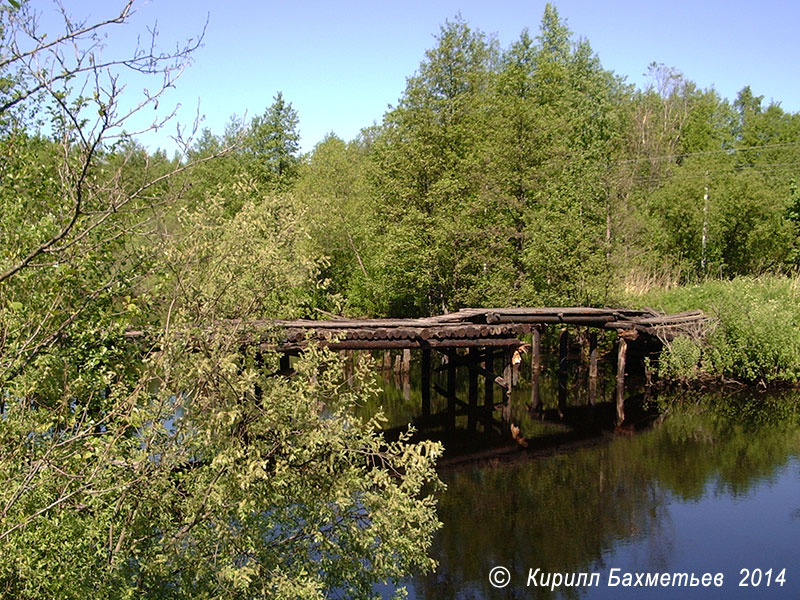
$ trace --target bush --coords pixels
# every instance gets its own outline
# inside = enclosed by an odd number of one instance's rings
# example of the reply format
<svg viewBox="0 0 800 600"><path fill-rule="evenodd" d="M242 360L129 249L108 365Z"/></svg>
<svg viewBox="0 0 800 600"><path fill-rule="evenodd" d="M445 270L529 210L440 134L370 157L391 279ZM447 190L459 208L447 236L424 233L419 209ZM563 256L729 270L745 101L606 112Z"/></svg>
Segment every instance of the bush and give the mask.
<svg viewBox="0 0 800 600"><path fill-rule="evenodd" d="M691 364L699 364L701 368L694 372L694 376L705 374L767 384L775 382L800 382L800 279L772 275L755 278L741 277L725 281L707 281L701 284L651 294L643 302L666 312L677 312L700 308L714 319L701 345L692 342L675 340L662 358L662 373L667 377L681 379L691 376ZM695 354L699 351L699 360L695 363Z"/></svg>

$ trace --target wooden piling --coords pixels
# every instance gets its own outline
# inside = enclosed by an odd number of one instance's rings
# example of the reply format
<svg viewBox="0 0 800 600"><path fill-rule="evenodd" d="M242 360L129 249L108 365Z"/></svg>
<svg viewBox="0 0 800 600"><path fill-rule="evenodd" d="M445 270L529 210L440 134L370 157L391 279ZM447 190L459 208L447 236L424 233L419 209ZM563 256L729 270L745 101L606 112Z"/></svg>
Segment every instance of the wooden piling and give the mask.
<svg viewBox="0 0 800 600"><path fill-rule="evenodd" d="M563 417L566 406L567 394L567 360L568 344L569 340L568 335L568 330L565 328L561 330L559 338L559 359L558 382L558 408L559 416Z"/></svg>
<svg viewBox="0 0 800 600"><path fill-rule="evenodd" d="M589 336L589 404L593 407L596 403L598 371L598 363L597 334L596 332L592 331Z"/></svg>
<svg viewBox="0 0 800 600"><path fill-rule="evenodd" d="M537 411L541 410L540 390L539 386L541 370L541 331L539 327L534 327L532 331L532 346L531 369L531 410Z"/></svg>
<svg viewBox="0 0 800 600"><path fill-rule="evenodd" d="M621 336L618 339L618 357L617 370L616 403L617 425L621 425L624 421L624 388L625 376L626 358L627 342L625 338Z"/></svg>
<svg viewBox="0 0 800 600"><path fill-rule="evenodd" d="M513 384L512 369L512 364L513 350L506 348L503 354L503 381L504 379L503 394L502 423L502 435L505 437L511 437L510 427L511 423L511 401Z"/></svg>
<svg viewBox="0 0 800 600"><path fill-rule="evenodd" d="M492 426L492 415L494 408L494 388L495 382L493 377L486 376L484 380L484 419L483 432L489 432ZM485 348L484 368L486 372L494 373L494 350L491 348Z"/></svg>
<svg viewBox="0 0 800 600"><path fill-rule="evenodd" d="M411 350L407 348L402 351L401 376L401 380L404 400L407 402L410 400L411 390L410 376L411 360Z"/></svg>
<svg viewBox="0 0 800 600"><path fill-rule="evenodd" d="M471 434L476 431L478 404L478 371L476 367L479 360L479 354L476 348L470 348L468 352L469 361L468 370L469 379L468 386L468 399L469 403L468 422L468 430Z"/></svg>
<svg viewBox="0 0 800 600"><path fill-rule="evenodd" d="M447 365L447 408L448 412L447 419L448 427L453 430L455 429L456 425L456 364L455 357L449 357Z"/></svg>
<svg viewBox="0 0 800 600"><path fill-rule="evenodd" d="M401 369L404 374L410 373L411 355L411 350L407 348L403 349L402 356L402 364Z"/></svg>
<svg viewBox="0 0 800 600"><path fill-rule="evenodd" d="M430 417L431 413L431 349L423 349L421 357L421 387L422 413L424 417Z"/></svg>

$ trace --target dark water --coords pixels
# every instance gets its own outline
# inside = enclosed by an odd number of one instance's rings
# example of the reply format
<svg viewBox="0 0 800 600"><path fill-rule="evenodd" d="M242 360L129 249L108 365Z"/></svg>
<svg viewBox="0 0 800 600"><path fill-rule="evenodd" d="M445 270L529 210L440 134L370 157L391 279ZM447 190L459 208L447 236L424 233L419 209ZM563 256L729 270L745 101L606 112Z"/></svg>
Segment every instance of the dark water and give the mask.
<svg viewBox="0 0 800 600"><path fill-rule="evenodd" d="M439 518L443 523L431 552L440 564L437 572L403 582L411 599L573 598L800 598L800 395L796 391L770 395L754 392L673 395L649 399L650 412L637 413L644 424L647 416L655 420L637 432L617 432L605 417L612 412L611 403L583 414L581 421L591 432L565 442L564 434L573 428L547 424L527 414L528 389L522 386L514 400L514 418L537 451L519 450L493 457L485 452L448 459L440 470L447 489L439 495ZM387 392L382 403L393 424L401 424L419 404L414 388L407 401L399 391ZM669 585L621 586L627 572L635 584L637 575L669 578ZM585 404L579 378L572 378L570 403ZM576 584L582 572L592 585L560 585L551 590L557 574ZM507 568L507 574L495 572L496 583L509 582L501 589L490 584L490 572L497 567ZM543 379L545 402L554 405L552 385ZM674 574L688 573L688 585L672 582ZM610 384L601 385L601 399L610 400ZM712 579L708 588L701 584L706 572ZM536 587L528 578L537 568ZM392 589L381 588L384 597L390 597ZM633 398L628 404L641 404L641 398ZM700 584L691 587L692 574Z"/></svg>

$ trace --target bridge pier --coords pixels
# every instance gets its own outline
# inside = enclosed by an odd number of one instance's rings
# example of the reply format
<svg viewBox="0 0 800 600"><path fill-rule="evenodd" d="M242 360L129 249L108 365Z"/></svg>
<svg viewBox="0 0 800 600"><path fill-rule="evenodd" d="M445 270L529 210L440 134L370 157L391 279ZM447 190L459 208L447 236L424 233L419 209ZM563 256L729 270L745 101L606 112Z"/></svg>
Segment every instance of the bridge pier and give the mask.
<svg viewBox="0 0 800 600"><path fill-rule="evenodd" d="M561 330L559 337L559 355L558 378L558 411L559 417L563 418L566 406L567 392L567 358L569 342L568 331L566 327Z"/></svg>
<svg viewBox="0 0 800 600"><path fill-rule="evenodd" d="M618 427L623 423L625 418L624 409L624 397L625 375L626 363L627 341L621 334L618 338L618 353L616 383L616 423Z"/></svg>
<svg viewBox="0 0 800 600"><path fill-rule="evenodd" d="M478 373L477 366L479 362L479 351L472 346L468 351L469 362L468 367L468 374L469 378L468 385L468 399L469 403L468 418L468 431L473 434L476 430L478 414Z"/></svg>
<svg viewBox="0 0 800 600"><path fill-rule="evenodd" d="M591 331L589 337L589 389L588 400L590 406L595 406L597 393L598 365L597 331Z"/></svg>
<svg viewBox="0 0 800 600"><path fill-rule="evenodd" d="M541 370L541 338L542 326L534 326L532 329L531 368L531 405L530 407L533 412L537 412L541 410L540 388L539 389Z"/></svg>
<svg viewBox="0 0 800 600"><path fill-rule="evenodd" d="M503 437L510 436L511 414L511 400L513 385L513 373L512 360L514 350L506 348L503 354L503 397L502 418L501 425Z"/></svg>
<svg viewBox="0 0 800 600"><path fill-rule="evenodd" d="M456 391L456 354L448 354L447 373L447 390L446 394L447 400L448 428L455 429L456 425L456 406L457 402Z"/></svg>
<svg viewBox="0 0 800 600"><path fill-rule="evenodd" d="M431 350L426 348L421 351L421 394L422 414L425 419L431 417L431 382L430 378L431 374Z"/></svg>

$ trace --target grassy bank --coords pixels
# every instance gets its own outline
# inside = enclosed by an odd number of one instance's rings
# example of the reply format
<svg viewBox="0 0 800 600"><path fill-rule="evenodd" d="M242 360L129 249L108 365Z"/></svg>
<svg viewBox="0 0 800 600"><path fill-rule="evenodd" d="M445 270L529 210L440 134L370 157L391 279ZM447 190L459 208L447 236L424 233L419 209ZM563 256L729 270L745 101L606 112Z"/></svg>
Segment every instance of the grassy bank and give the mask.
<svg viewBox="0 0 800 600"><path fill-rule="evenodd" d="M659 291L652 291L630 300L636 305L647 305L666 312L677 312L699 308L715 319L703 336L696 339L681 338L673 341L662 356L659 372L667 380L690 382L706 377L729 378L758 384L793 383L800 382L800 277L773 276L741 277L724 281L708 281L700 284Z"/></svg>

